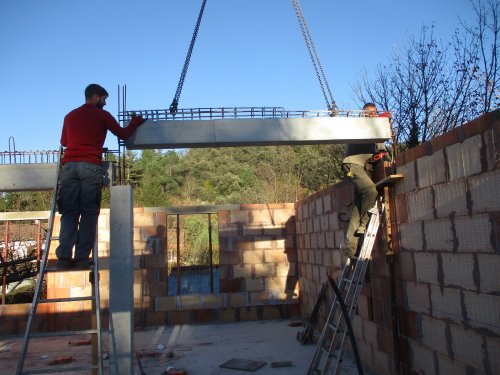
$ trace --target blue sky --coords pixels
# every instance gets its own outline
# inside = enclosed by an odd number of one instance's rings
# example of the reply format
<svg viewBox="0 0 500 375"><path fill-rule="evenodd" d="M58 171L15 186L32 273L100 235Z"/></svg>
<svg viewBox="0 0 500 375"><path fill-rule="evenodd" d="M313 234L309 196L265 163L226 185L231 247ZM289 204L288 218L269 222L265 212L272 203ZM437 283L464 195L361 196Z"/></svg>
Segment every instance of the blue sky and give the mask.
<svg viewBox="0 0 500 375"><path fill-rule="evenodd" d="M58 149L64 114L84 103L83 91L88 83L98 83L106 87L110 95L106 109L116 116L118 108L117 86L127 84L127 109L167 109L172 101L202 0L99 0L1 0L0 5L0 130L0 151L9 150L9 136L14 136L17 151ZM290 0L208 0L178 108L250 106L278 106L290 109L325 109L325 104ZM461 19L473 24L474 17L469 0L378 0L302 0L301 4L335 100L341 109L357 109L351 87L364 69L369 71L388 60L404 44L410 34L418 36L422 25L435 25L436 36L445 42L450 40ZM109 133L105 146L116 148L116 138Z"/></svg>

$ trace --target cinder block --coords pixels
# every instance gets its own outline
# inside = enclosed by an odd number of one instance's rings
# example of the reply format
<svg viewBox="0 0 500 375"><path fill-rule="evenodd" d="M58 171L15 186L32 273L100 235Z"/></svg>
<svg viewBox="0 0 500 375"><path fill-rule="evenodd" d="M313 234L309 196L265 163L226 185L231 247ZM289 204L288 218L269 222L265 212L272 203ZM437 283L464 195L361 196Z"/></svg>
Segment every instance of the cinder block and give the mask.
<svg viewBox="0 0 500 375"><path fill-rule="evenodd" d="M413 253L405 250L401 250L396 256L395 271L396 278L407 281L416 281L415 268L413 257Z"/></svg>
<svg viewBox="0 0 500 375"><path fill-rule="evenodd" d="M338 212L331 212L333 213L329 213L328 216L329 229L333 231L338 230L340 229L339 225Z"/></svg>
<svg viewBox="0 0 500 375"><path fill-rule="evenodd" d="M416 276L417 282L422 282L429 283L435 285L439 285L438 278L438 261L437 254L424 252L415 252L414 255L414 259L416 272Z"/></svg>
<svg viewBox="0 0 500 375"><path fill-rule="evenodd" d="M364 366L366 366L370 368L374 368L373 351L373 345L364 341L365 340L358 340L357 345L358 345L358 349L361 360Z"/></svg>
<svg viewBox="0 0 500 375"><path fill-rule="evenodd" d="M459 216L467 215L468 213L466 194L466 186L464 177L444 184L434 185L435 197L435 205L437 216L437 218L444 218L448 217L452 214Z"/></svg>
<svg viewBox="0 0 500 375"><path fill-rule="evenodd" d="M488 163L488 166L487 170L490 171L494 169L496 165L495 165L498 160L496 152L499 150L495 146L495 142L497 142L497 146L498 148L499 143L498 136L494 133L498 133L498 125L497 128L490 129L483 134L483 138L486 145L486 159Z"/></svg>
<svg viewBox="0 0 500 375"><path fill-rule="evenodd" d="M400 181L395 184L395 193L398 195L407 193L416 189L417 188L415 176L415 161L410 162L405 164L397 167L397 173L403 174L404 178Z"/></svg>
<svg viewBox="0 0 500 375"><path fill-rule="evenodd" d="M486 345L486 349L488 354L489 364L489 368L492 369L500 369L500 337L497 336L493 337L487 336L485 337Z"/></svg>
<svg viewBox="0 0 500 375"><path fill-rule="evenodd" d="M276 264L276 276L281 277L286 276L288 277L293 276L297 276L296 271L296 263L279 263L281 264ZM273 274L269 274L270 277Z"/></svg>
<svg viewBox="0 0 500 375"><path fill-rule="evenodd" d="M325 239L326 243L325 244L326 248L330 249L334 249L335 247L335 236L334 231L327 231L325 234Z"/></svg>
<svg viewBox="0 0 500 375"><path fill-rule="evenodd" d="M479 134L467 139L462 143L456 143L446 148L446 152L448 157L447 159L449 167L450 180L453 180L462 177L480 173L481 171L481 152L482 142L481 135Z"/></svg>
<svg viewBox="0 0 500 375"><path fill-rule="evenodd" d="M260 291L265 291L264 278L255 279L247 278L243 280L245 280L245 289L247 292Z"/></svg>
<svg viewBox="0 0 500 375"><path fill-rule="evenodd" d="M412 355L412 362L411 366L413 373L429 375L439 375L435 367L434 359L434 355L432 351L420 345L411 339L410 344L410 348Z"/></svg>
<svg viewBox="0 0 500 375"><path fill-rule="evenodd" d="M432 155L424 156L416 160L418 180L418 187L422 188L434 185L440 183L445 182L445 169L443 149L433 153Z"/></svg>
<svg viewBox="0 0 500 375"><path fill-rule="evenodd" d="M205 294L201 296L202 304L204 308L210 308L215 309L222 308L224 304L224 295L222 294Z"/></svg>
<svg viewBox="0 0 500 375"><path fill-rule="evenodd" d="M500 297L496 295L484 294L479 294L477 293L464 291L464 296L465 312L468 322L471 327L485 329L497 335L500 335Z"/></svg>
<svg viewBox="0 0 500 375"><path fill-rule="evenodd" d="M248 297L248 293L242 292L240 293L227 293L226 296L226 302L227 306L225 307L234 307L245 306L247 305Z"/></svg>
<svg viewBox="0 0 500 375"><path fill-rule="evenodd" d="M274 248L273 243L273 241L269 238L271 237L259 237L254 239L253 243L255 250L265 250L272 249Z"/></svg>
<svg viewBox="0 0 500 375"><path fill-rule="evenodd" d="M454 247L454 240L452 230L452 224L451 220L447 219L440 219L438 220L429 220L424 222L424 232L426 248L427 251L453 251Z"/></svg>
<svg viewBox="0 0 500 375"><path fill-rule="evenodd" d="M318 215L322 215L324 211L323 210L323 201L322 197L319 197L314 201L315 205L315 214Z"/></svg>
<svg viewBox="0 0 500 375"><path fill-rule="evenodd" d="M441 253L442 261L442 266L444 274L444 282L445 286L454 286L470 290L476 290L476 286L474 282L474 259L472 254Z"/></svg>
<svg viewBox="0 0 500 375"><path fill-rule="evenodd" d="M229 224L241 223L248 224L250 221L250 212L252 211L246 210L232 210L228 212L230 215Z"/></svg>
<svg viewBox="0 0 500 375"><path fill-rule="evenodd" d="M435 218L434 217L434 200L432 187L427 187L407 194L408 221L413 222L431 219Z"/></svg>
<svg viewBox="0 0 500 375"><path fill-rule="evenodd" d="M476 252L495 253L495 248L491 241L492 235L492 224L488 214L483 214L481 215L477 215L461 217L456 217L455 224L456 234L458 242L458 246L457 250L460 252Z"/></svg>
<svg viewBox="0 0 500 375"><path fill-rule="evenodd" d="M178 297L176 296L165 296L161 297L157 297L154 299L155 307L155 312L176 311L178 308Z"/></svg>
<svg viewBox="0 0 500 375"><path fill-rule="evenodd" d="M180 309L185 310L190 310L200 308L202 307L201 295L181 295L180 298Z"/></svg>
<svg viewBox="0 0 500 375"><path fill-rule="evenodd" d="M418 222L414 223L402 224L398 226L398 231L401 244L401 248L408 250L422 250L424 246L423 243L423 236L422 223Z"/></svg>
<svg viewBox="0 0 500 375"><path fill-rule="evenodd" d="M329 194L325 194L323 197L323 212L326 213L330 212L332 209L332 196Z"/></svg>
<svg viewBox="0 0 500 375"><path fill-rule="evenodd" d="M391 375L393 374L392 367L393 369L391 358L388 353L376 349L378 348L374 347L373 355L375 370L377 374L386 374Z"/></svg>
<svg viewBox="0 0 500 375"><path fill-rule="evenodd" d="M338 230L336 231L335 232L335 247L336 249L340 249L343 248L345 239L345 235L343 230Z"/></svg>
<svg viewBox="0 0 500 375"><path fill-rule="evenodd" d="M251 265L245 264L247 265L235 265L232 267L233 271L233 277L236 278L248 278L252 277L252 265Z"/></svg>
<svg viewBox="0 0 500 375"><path fill-rule="evenodd" d="M295 216L295 212L294 209L273 209L271 213L272 215L272 220L274 225L282 227L291 220L294 220Z"/></svg>
<svg viewBox="0 0 500 375"><path fill-rule="evenodd" d="M439 370L439 374L444 374L463 375L467 375L467 368L463 364L453 360L447 355L442 355L444 354L437 353L438 364Z"/></svg>
<svg viewBox="0 0 500 375"><path fill-rule="evenodd" d="M416 283L412 282L405 282L404 285L405 289L406 303L409 310L421 313L428 314L430 313L430 303L429 288L427 284Z"/></svg>
<svg viewBox="0 0 500 375"><path fill-rule="evenodd" d="M468 178L472 202L472 213L494 212L500 210L500 199L498 199L498 193L500 190L500 169L498 169L493 171L474 176Z"/></svg>
<svg viewBox="0 0 500 375"><path fill-rule="evenodd" d="M267 226L276 225L273 221L272 215L272 211L267 209L263 209L265 210L251 210L249 213L250 220L249 223L253 226L257 225L258 226Z"/></svg>
<svg viewBox="0 0 500 375"><path fill-rule="evenodd" d="M483 337L472 330L465 330L461 325L450 324L450 331L452 344L452 348L454 355L454 359L481 371L484 371L484 362Z"/></svg>
<svg viewBox="0 0 500 375"><path fill-rule="evenodd" d="M316 233L321 232L321 216L314 216L313 219L313 231Z"/></svg>
<svg viewBox="0 0 500 375"><path fill-rule="evenodd" d="M251 251L243 251L243 263L248 264L260 264L264 262L264 251L262 250L255 250Z"/></svg>
<svg viewBox="0 0 500 375"><path fill-rule="evenodd" d="M431 314L434 318L451 320L459 324L463 324L463 317L460 290L452 288L443 288L442 292L439 286L430 286L431 304Z"/></svg>
<svg viewBox="0 0 500 375"><path fill-rule="evenodd" d="M376 348L378 344L377 339L377 329L378 325L374 322L373 321L363 320L363 337L366 342L373 345Z"/></svg>
<svg viewBox="0 0 500 375"><path fill-rule="evenodd" d="M426 347L430 349L435 350L445 355L449 354L448 351L448 347L451 347L451 342L448 342L450 338L446 334L446 322L442 320L432 318L426 315L421 315L421 334L422 344Z"/></svg>
<svg viewBox="0 0 500 375"><path fill-rule="evenodd" d="M167 314L168 324L173 325L180 325L187 324L191 323L191 312L189 311L169 311Z"/></svg>
<svg viewBox="0 0 500 375"><path fill-rule="evenodd" d="M498 275L500 268L500 255L481 254L477 254L478 263L479 267L480 291L484 293L500 293L500 279Z"/></svg>
<svg viewBox="0 0 500 375"><path fill-rule="evenodd" d="M263 254L265 263L284 263L288 262L287 252L285 252L283 248L278 250L265 250Z"/></svg>
<svg viewBox="0 0 500 375"><path fill-rule="evenodd" d="M145 227L154 226L154 217L153 213L138 213L134 212L133 219L134 227Z"/></svg>
<svg viewBox="0 0 500 375"><path fill-rule="evenodd" d="M268 263L266 264L255 264L254 267L254 277L258 278L261 277L272 277L274 274L275 269L275 265L273 264Z"/></svg>

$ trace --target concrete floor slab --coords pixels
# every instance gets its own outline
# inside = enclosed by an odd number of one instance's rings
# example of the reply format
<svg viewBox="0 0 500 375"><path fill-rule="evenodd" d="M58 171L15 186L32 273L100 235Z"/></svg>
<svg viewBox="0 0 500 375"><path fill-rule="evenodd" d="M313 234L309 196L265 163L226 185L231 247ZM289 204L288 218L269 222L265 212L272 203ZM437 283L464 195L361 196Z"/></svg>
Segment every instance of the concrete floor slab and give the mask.
<svg viewBox="0 0 500 375"><path fill-rule="evenodd" d="M143 354L141 360L144 371L147 375L161 375L170 367L186 369L188 375L242 375L246 374L265 375L305 375L314 352L316 345L301 345L296 339L296 333L304 328L300 327L290 327L291 320L265 320L259 321L197 325L162 326L133 333L136 351ZM69 338L45 338L42 343L31 343L27 359L27 364L34 362L41 366L62 355L72 355L75 360L71 365L84 365L90 361L90 346L72 346L68 344ZM15 373L22 338L2 338L0 342L0 373L5 374ZM218 367L232 358L267 362L264 366L253 372ZM346 357L341 374L352 375L358 374L352 358ZM293 366L272 368L270 363L291 361ZM109 338L104 334L104 352L108 351L107 343ZM140 375L139 365L135 362L135 374ZM371 371L364 370L366 375L375 375ZM109 364L105 360L106 373ZM80 339L70 338L75 342Z"/></svg>

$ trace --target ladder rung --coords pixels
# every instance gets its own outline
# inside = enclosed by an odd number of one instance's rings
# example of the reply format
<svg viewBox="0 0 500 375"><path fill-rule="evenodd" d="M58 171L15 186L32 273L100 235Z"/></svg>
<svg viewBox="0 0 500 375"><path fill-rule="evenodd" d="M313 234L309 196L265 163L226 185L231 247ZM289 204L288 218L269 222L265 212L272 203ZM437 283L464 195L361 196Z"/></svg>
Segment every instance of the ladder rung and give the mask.
<svg viewBox="0 0 500 375"><path fill-rule="evenodd" d="M21 372L22 375L40 374L51 373L73 372L89 370L98 368L98 365L87 365L89 366L67 367L55 368L55 367L40 369L29 370Z"/></svg>
<svg viewBox="0 0 500 375"><path fill-rule="evenodd" d="M329 323L328 326L330 329L335 330L337 329L337 326L335 324Z"/></svg>
<svg viewBox="0 0 500 375"><path fill-rule="evenodd" d="M59 240L59 236L53 236L52 235L51 240Z"/></svg>
<svg viewBox="0 0 500 375"><path fill-rule="evenodd" d="M98 332L96 329L92 329L88 330L72 331L48 332L38 333L33 333L28 336L31 338L52 337L69 336L76 335L93 334L94 334Z"/></svg>
<svg viewBox="0 0 500 375"><path fill-rule="evenodd" d="M92 296L84 296L82 297L75 297L61 298L41 299L40 298L39 303L44 303L63 302L72 302L81 301L94 300L94 297Z"/></svg>

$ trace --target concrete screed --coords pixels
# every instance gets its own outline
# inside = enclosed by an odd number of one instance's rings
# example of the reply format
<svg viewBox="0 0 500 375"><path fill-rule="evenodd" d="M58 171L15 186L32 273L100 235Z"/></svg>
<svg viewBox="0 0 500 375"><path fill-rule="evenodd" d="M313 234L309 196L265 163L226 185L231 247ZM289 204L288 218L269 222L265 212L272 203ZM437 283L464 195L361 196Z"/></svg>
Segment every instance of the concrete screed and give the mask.
<svg viewBox="0 0 500 375"><path fill-rule="evenodd" d="M186 370L188 375L232 375L245 374L268 375L305 375L317 345L301 345L296 339L296 334L304 327L290 327L291 320L265 320L218 324L161 326L134 333L135 350L139 353L143 353L141 360L145 375L161 375L170 367ZM54 369L60 369L64 366L77 366L90 364L90 346L71 346L87 336L67 338L61 337L32 339L26 362L25 370L33 369L33 363L38 363L39 368L45 368L49 362L59 357L71 355L75 361L66 365L55 365ZM0 342L0 374L5 375L15 374L22 338L2 338ZM254 372L222 368L218 366L234 358L267 362L264 366ZM358 373L355 364L347 352L341 374L353 375ZM271 362L292 361L292 367L271 368ZM108 334L103 336L105 354L108 353ZM136 360L135 362L135 374L141 374ZM86 374L87 372L71 372L71 374ZM107 360L105 360L105 373L107 373ZM375 374L365 369L365 374Z"/></svg>

